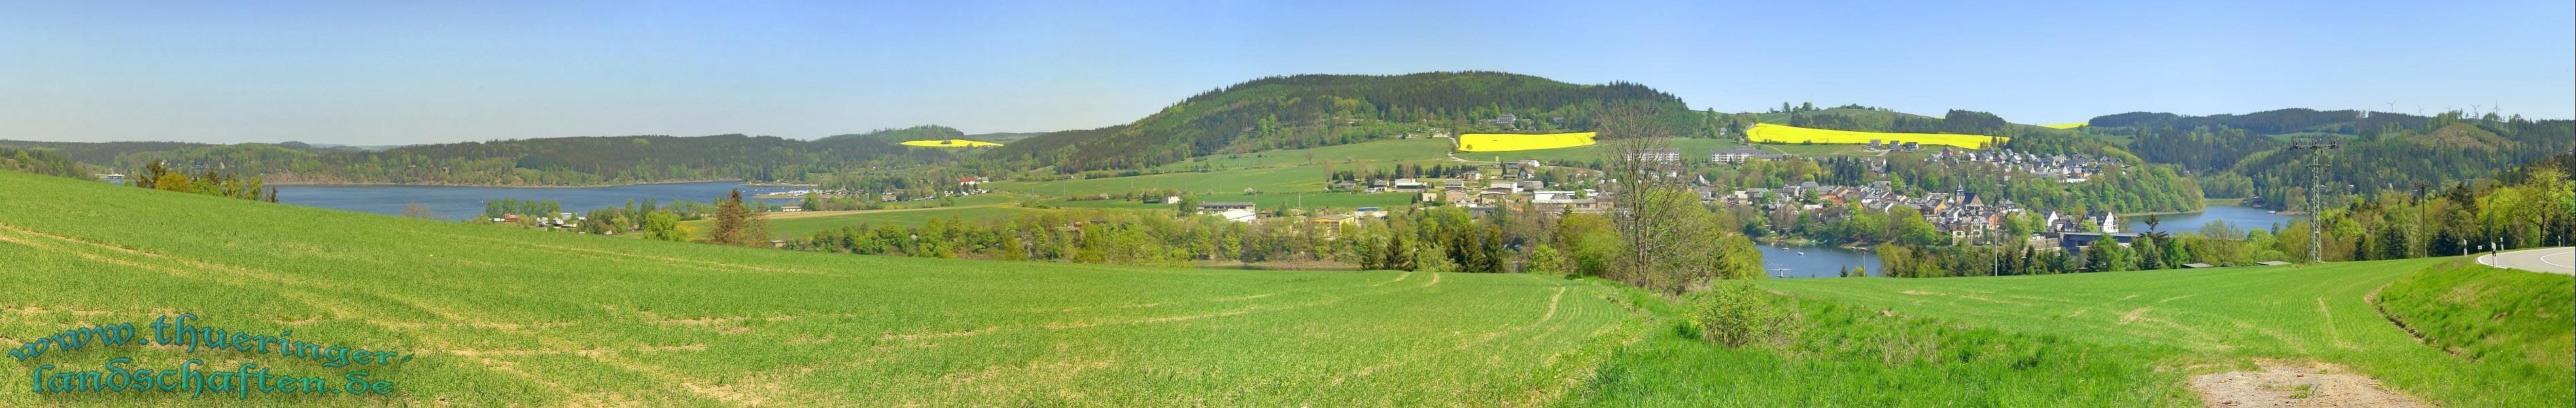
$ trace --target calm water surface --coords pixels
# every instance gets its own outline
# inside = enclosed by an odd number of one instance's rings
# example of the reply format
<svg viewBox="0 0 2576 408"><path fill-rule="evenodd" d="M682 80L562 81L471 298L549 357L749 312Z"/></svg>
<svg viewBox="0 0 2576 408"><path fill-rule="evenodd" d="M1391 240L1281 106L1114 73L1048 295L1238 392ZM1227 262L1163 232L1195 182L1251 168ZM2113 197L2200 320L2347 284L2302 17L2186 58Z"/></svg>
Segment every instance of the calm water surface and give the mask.
<svg viewBox="0 0 2576 408"><path fill-rule="evenodd" d="M1777 244L1761 244L1765 274L1778 277L1802 278L1811 277L1839 277L1841 273L1855 267L1864 267L1871 276L1879 275L1879 265L1874 253L1865 251L1856 251L1830 246L1789 246L1785 249Z"/></svg>
<svg viewBox="0 0 2576 408"><path fill-rule="evenodd" d="M740 188L747 197L759 193L801 190L806 188L787 186L748 186L732 181L710 182L653 184L605 187L559 188L424 186L320 186L300 185L278 186L278 198L282 203L353 211L399 215L408 202L421 202L443 219L458 220L474 218L482 213L485 201L504 199L529 200L557 200L566 212L580 213L602 208L626 205L628 201L651 199L660 204L682 199L700 202L711 202L725 197L730 190ZM797 199L757 199L774 203L789 203Z"/></svg>
<svg viewBox="0 0 2576 408"><path fill-rule="evenodd" d="M2277 226L2284 227L2299 217L2274 214L2262 209L2236 206L2208 206L2203 212L2160 215L2161 224L2153 229L2171 233L2196 232L2206 224L2215 221L2222 221L2239 230L2272 229ZM2122 232L2142 232L2151 230L2147 225L2145 215L2121 217L2126 224Z"/></svg>

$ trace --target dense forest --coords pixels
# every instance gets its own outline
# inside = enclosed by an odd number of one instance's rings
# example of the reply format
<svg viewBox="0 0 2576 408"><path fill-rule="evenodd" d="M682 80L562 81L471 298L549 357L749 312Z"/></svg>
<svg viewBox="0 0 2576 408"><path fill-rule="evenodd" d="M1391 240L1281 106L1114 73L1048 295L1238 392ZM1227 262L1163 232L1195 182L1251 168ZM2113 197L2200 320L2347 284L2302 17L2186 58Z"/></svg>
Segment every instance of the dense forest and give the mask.
<svg viewBox="0 0 2576 408"><path fill-rule="evenodd" d="M1596 116L1613 104L1649 105L1660 120L1681 130L1675 134L1702 134L1708 116L1690 110L1675 96L1634 83L1575 85L1533 76L1493 72L1435 72L1403 75L1303 75L1262 78L1198 94L1130 124L1099 129L1058 132L1014 143L991 153L993 159L1028 167L1053 166L1059 172L1144 168L1206 154L1315 147L1411 134L1428 135L1434 128L1457 132L1544 132L1592 130ZM1494 121L1506 113L1518 119L1507 124Z"/></svg>
<svg viewBox="0 0 2576 408"><path fill-rule="evenodd" d="M2277 210L2305 209L2309 188L2316 184L2308 164L2326 164L2326 193L2372 195L2385 190L2412 191L2417 183L2438 186L2489 177L2506 169L2576 149L2576 121L2527 119L2489 114L2473 118L2455 110L2430 117L2376 112L2364 116L2355 111L2325 111L2287 109L2240 115L2187 116L2159 113L2130 113L2094 118L2088 132L2130 138L2128 148L2149 162L2177 164L2196 173L2208 195L2215 198L2266 198L2249 204ZM2293 138L2312 143L2332 140L2340 148L2329 151L2286 150Z"/></svg>
<svg viewBox="0 0 2576 408"><path fill-rule="evenodd" d="M12 170L37 174L88 180L95 180L84 166L61 154L51 150L0 147L0 169Z"/></svg>
<svg viewBox="0 0 2576 408"><path fill-rule="evenodd" d="M2087 124L2093 127L2170 128L2227 128L2240 129L2260 135L2284 134L2304 132L2315 132L2353 134L2365 129L2377 129L2392 125L2420 130L2427 117L2383 112L2370 112L2366 117L2358 110L2320 111L2302 108L2290 108L2239 115L2225 114L2202 116L2187 116L2169 113L2137 112L2101 116L2089 120Z"/></svg>
<svg viewBox="0 0 2576 408"><path fill-rule="evenodd" d="M961 151L896 146L903 140L965 138L958 130L937 125L825 137L808 141L767 136L721 135L696 137L642 136L549 138L405 146L381 151L314 147L300 143L275 144L249 143L227 145L157 142L68 143L60 142L0 142L54 151L73 160L134 173L152 162L192 172L210 171L245 177L261 177L275 184L601 185L684 180L740 179L744 180L806 182L819 175L848 169L889 168L958 161Z"/></svg>

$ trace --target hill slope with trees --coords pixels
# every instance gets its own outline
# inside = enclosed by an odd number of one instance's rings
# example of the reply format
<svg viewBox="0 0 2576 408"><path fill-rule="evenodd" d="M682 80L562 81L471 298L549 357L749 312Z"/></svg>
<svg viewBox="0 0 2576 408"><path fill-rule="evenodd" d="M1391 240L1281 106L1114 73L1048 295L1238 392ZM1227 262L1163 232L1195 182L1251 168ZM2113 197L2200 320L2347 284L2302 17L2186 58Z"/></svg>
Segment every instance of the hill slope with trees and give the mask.
<svg viewBox="0 0 2576 408"><path fill-rule="evenodd" d="M876 168L952 162L966 153L901 147L895 143L907 140L967 138L957 129L934 125L830 136L807 141L769 136L724 135L681 137L659 135L546 138L416 145L377 151L320 147L299 143L248 143L224 145L170 142L114 142L100 143L0 141L0 145L50 151L78 162L132 173L155 162L190 171L213 171L245 177L263 177L272 184L598 185L688 180L736 179L762 181L809 181L809 175L854 168Z"/></svg>
<svg viewBox="0 0 2576 408"><path fill-rule="evenodd" d="M1613 104L1650 105L1661 120L1686 130L1705 129L1705 121L1672 95L1639 84L1620 82L1597 85L1577 85L1529 75L1470 71L1390 75L1302 75L1262 78L1201 93L1129 124L1096 129L1056 132L1010 144L990 154L992 159L1023 166L1052 166L1059 171L1144 168L1208 154L1316 147L1412 134L1427 135L1434 131L1534 133L1593 130L1597 115ZM1505 124L1494 120L1507 113L1517 119Z"/></svg>

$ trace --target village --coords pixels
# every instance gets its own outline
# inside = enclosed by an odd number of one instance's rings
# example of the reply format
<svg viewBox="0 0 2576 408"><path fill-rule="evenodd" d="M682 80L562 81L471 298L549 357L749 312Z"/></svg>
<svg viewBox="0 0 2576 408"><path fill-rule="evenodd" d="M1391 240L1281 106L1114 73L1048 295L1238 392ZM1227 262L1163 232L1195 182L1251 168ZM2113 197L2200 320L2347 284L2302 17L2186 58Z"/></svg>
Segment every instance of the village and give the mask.
<svg viewBox="0 0 2576 408"><path fill-rule="evenodd" d="M2028 208L2009 199L1986 197L1959 187L1949 191L1908 194L1886 179L1859 185L1837 185L1806 181L1774 187L1725 188L1704 177L1694 177L1693 186L1703 204L1722 209L1744 209L1754 213L1833 220L1849 217L1853 211L1891 212L1902 208L1920 215L1951 242L1966 244L1999 244L2018 239L2034 248L2077 250L2107 236L2124 245L2140 235L2122 232L2118 215L2104 210L2075 214ZM1489 216L1504 211L1552 214L1599 214L1617 211L1617 198L1611 193L1536 179L1536 171L1548 166L1537 159L1493 163L1447 177L1340 180L1326 184L1329 191L1367 194L1390 193L1412 194L1417 205L1460 207L1473 216ZM2080 183L2121 162L2115 158L2072 155L2042 155L2003 149L1990 152L1948 147L1928 151L1920 144L1873 141L1859 149L1880 154L1867 166L1873 174L1885 173L1888 152L1914 152L1926 161L1954 165L1980 165L2062 183ZM1362 207L1322 214L1299 211L1264 211L1251 202L1211 201L1197 203L1196 212L1238 222L1257 222L1268 216L1300 217L1320 227L1339 227L1359 218L1388 216L1384 207ZM1770 160L1802 160L1799 155L1742 147L1709 153L1705 165L1737 165ZM1678 165L1686 163L1677 149L1646 149L1623 154L1628 159ZM2015 236L2007 224L2027 214L2035 214L2039 225L2028 234ZM1148 203L1173 204L1184 202L1181 196L1148 197ZM1573 183L1577 186L1601 185L1598 179Z"/></svg>

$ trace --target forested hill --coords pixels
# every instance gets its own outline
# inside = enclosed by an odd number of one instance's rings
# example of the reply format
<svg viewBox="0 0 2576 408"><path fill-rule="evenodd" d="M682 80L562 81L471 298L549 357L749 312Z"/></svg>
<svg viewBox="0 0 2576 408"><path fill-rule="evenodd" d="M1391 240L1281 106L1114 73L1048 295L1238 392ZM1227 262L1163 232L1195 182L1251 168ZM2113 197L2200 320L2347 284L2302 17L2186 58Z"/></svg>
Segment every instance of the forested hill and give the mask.
<svg viewBox="0 0 2576 408"><path fill-rule="evenodd" d="M2087 137L2080 131L2014 123L1988 112L1952 109L1937 117L1898 112L1887 109L1854 104L1821 109L1811 105L1792 105L1784 103L1781 108L1758 114L1762 122L1812 128L1875 132L1964 134L2010 137L2004 147L2019 152L2047 155L2079 155L2114 158L2127 162L2140 162L2139 158L2117 143L2093 137Z"/></svg>
<svg viewBox="0 0 2576 408"><path fill-rule="evenodd" d="M2107 128L2123 127L2140 128L2170 127L2177 128L2222 127L2245 130L2252 133L2265 135L2307 132L2354 134L2366 129L2375 131L2392 125L2409 129L2421 129L2428 117L2384 112L2371 112L2366 117L2356 110L2321 111L2302 108L2291 108L2237 115L2225 114L2202 116L2187 116L2170 113L2137 112L2100 116L2087 121L2089 126Z"/></svg>
<svg viewBox="0 0 2576 408"><path fill-rule="evenodd" d="M157 159L177 168L264 177L271 184L597 185L686 180L739 179L765 181L803 181L808 174L847 169L952 162L959 153L940 149L914 149L895 145L904 140L965 138L958 130L942 126L921 126L803 140L733 134L692 137L659 136L567 137L419 145L376 151L314 147L300 143L275 144L249 143L227 145L157 142L78 143L0 141L0 146L20 146L50 150L80 162L131 173Z"/></svg>
<svg viewBox="0 0 2576 408"><path fill-rule="evenodd" d="M1198 94L1129 124L1098 129L1056 132L1017 142L988 153L987 157L1017 166L1052 166L1061 171L1149 167L1206 154L1315 147L1429 132L1542 132L1591 130L1596 115L1614 104L1634 104L1651 109L1686 135L1705 129L1705 121L1672 95L1636 83L1576 85L1534 76L1494 72L1434 72L1400 75L1300 75L1262 78ZM1519 120L1503 125L1491 120L1508 113Z"/></svg>
<svg viewBox="0 0 2576 408"><path fill-rule="evenodd" d="M2128 148L2147 161L2182 165L2198 173L2205 192L2216 198L2267 197L2256 205L2286 210L2303 203L2306 187L2313 184L2307 165L2322 160L2318 152L2285 150L2295 140L2340 140L2324 184L2336 187L2335 193L2373 193L2388 189L2410 190L2415 183L2444 184L2485 178L2499 171L2576 149L2576 122L2565 120L2535 120L2489 114L2474 118L2454 110L2430 117L2380 112L2284 109L2240 115L2185 116L2163 113L2128 113L2094 118L2084 131L2128 138Z"/></svg>

